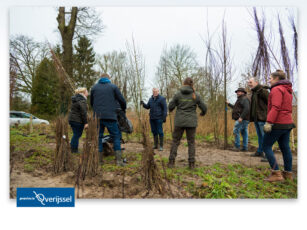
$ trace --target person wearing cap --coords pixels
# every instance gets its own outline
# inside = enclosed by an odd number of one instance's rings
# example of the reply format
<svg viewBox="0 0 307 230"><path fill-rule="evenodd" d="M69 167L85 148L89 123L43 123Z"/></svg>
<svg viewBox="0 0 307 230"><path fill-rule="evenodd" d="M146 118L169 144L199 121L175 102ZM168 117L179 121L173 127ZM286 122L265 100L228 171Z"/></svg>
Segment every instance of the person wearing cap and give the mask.
<svg viewBox="0 0 307 230"><path fill-rule="evenodd" d="M232 108L232 119L236 121L234 127L233 132L235 136L235 147L231 150L238 151L247 151L248 149L248 127L250 115L250 102L246 95L247 93L244 88L238 88L235 92L237 95L237 100L235 104L230 104L227 100L226 103L227 105ZM243 141L243 147L244 148L240 149L240 134L242 135Z"/></svg>

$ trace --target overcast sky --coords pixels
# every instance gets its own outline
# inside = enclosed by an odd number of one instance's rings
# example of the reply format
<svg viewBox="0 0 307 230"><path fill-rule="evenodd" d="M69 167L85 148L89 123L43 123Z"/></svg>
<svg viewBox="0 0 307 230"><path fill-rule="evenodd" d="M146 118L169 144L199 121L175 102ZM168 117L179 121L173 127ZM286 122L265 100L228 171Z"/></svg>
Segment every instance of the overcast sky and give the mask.
<svg viewBox="0 0 307 230"><path fill-rule="evenodd" d="M224 14L231 46L231 54L233 58L235 71L233 76L234 82L231 86L231 90L235 89L238 85L238 80L241 74L245 69L257 47L257 38L251 14L253 8L241 7L102 7L95 8L101 13L102 21L106 28L101 35L97 36L93 43L95 52L100 55L114 50L123 51L126 49L126 41L131 41L132 33L137 44L141 50L145 58L146 68L146 87L150 88L156 85L154 78L161 53L164 47L170 47L176 44L182 44L190 46L197 55L197 60L200 65L204 65L205 47L201 37L206 38L207 27L212 35L214 33L213 42L218 43L220 38L221 30L221 24ZM47 40L53 44L62 43L57 28L57 22L56 20L57 12L55 7L10 7L10 16L9 29L10 35L23 34L42 42ZM288 42L288 47L292 47L292 31L289 22L288 17L291 12L297 19L296 8L274 7L268 7L264 8L258 8L259 17L264 11L267 18L268 32L273 33L275 48L278 49L279 41L276 20L277 13L281 14L281 19L283 23L285 35ZM230 98L235 98L235 94L229 94Z"/></svg>

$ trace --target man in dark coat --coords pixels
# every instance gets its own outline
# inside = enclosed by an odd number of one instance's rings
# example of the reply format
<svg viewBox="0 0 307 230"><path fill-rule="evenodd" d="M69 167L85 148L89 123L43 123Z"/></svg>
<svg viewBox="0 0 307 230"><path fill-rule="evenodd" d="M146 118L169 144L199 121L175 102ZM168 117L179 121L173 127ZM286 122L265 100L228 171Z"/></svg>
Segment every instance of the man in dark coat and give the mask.
<svg viewBox="0 0 307 230"><path fill-rule="evenodd" d="M99 119L99 126L100 124L99 133L99 149L100 161L102 161L102 155L103 149L102 138L104 134L104 129L107 128L113 140L113 147L115 152L116 160L117 165L123 166L124 164L122 158L121 144L120 140L121 134L117 122L117 112L118 104L124 112L126 109L126 102L120 91L117 86L111 83L109 75L105 74L102 74L100 79L97 84L94 85L91 90L90 102L92 107L94 111L94 115Z"/></svg>
<svg viewBox="0 0 307 230"><path fill-rule="evenodd" d="M247 151L248 149L248 128L250 113L250 102L246 95L247 93L244 88L238 88L235 92L237 95L237 100L235 104L234 105L230 104L227 100L227 105L233 109L232 112L232 119L236 121L234 127L233 132L235 136L235 147L231 150L238 151ZM243 147L244 148L240 149L240 134L242 135L243 139Z"/></svg>
<svg viewBox="0 0 307 230"><path fill-rule="evenodd" d="M153 94L151 98L149 100L147 104L142 101L141 102L141 106L142 104L145 109L150 109L150 120L151 130L154 137L154 149L158 149L158 138L159 136L160 144L160 151L164 150L163 149L163 139L164 135L163 130L163 124L166 120L167 112L167 106L165 97L159 95L159 91L157 88L153 88Z"/></svg>
<svg viewBox="0 0 307 230"><path fill-rule="evenodd" d="M256 78L250 78L248 82L248 86L249 86L252 92L251 101L250 118L250 122L254 122L255 127L256 129L258 140L258 148L255 154L251 155L256 157L260 157L264 158L260 161L267 161L267 160L264 155L263 150L264 127L264 125L266 121L268 106L268 101L269 93L266 87L262 86Z"/></svg>

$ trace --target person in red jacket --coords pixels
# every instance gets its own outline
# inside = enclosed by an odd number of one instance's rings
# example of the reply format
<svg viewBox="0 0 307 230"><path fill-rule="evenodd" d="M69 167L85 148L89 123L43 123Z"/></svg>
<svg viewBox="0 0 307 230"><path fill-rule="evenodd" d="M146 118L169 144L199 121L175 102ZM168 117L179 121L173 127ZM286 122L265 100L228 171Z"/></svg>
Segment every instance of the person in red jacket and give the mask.
<svg viewBox="0 0 307 230"><path fill-rule="evenodd" d="M268 102L268 110L266 122L264 126L264 132L265 132L263 144L263 148L266 156L269 162L272 172L270 176L265 180L270 182L281 181L288 179L292 180L292 155L291 150L289 146L289 139L291 130L294 126L292 116L292 97L293 99L292 90L292 83L286 79L286 74L281 70L277 70L276 72L272 73L270 77L271 91L269 95ZM280 149L282 153L284 164L284 170L282 173L279 169L276 159L272 150L272 145L277 141Z"/></svg>

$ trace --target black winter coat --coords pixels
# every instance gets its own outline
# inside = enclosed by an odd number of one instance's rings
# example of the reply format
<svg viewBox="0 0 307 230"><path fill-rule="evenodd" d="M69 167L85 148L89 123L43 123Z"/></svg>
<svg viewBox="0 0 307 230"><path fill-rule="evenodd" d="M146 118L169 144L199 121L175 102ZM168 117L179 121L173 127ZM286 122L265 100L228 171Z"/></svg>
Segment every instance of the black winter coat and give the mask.
<svg viewBox="0 0 307 230"><path fill-rule="evenodd" d="M79 122L77 123L87 124L87 101L85 97L80 94L77 94L71 98L72 102L71 108L68 119L70 121Z"/></svg>
<svg viewBox="0 0 307 230"><path fill-rule="evenodd" d="M156 97L152 96L149 100L147 104L144 103L143 106L146 109L150 109L150 119L156 120L160 119L161 120L165 120L167 115L167 106L165 97L159 95Z"/></svg>
<svg viewBox="0 0 307 230"><path fill-rule="evenodd" d="M117 120L117 114L116 110L120 107L124 112L126 109L126 102L120 91L117 86L109 82L104 82L100 80L99 82L92 87L90 95L90 103L94 111L94 113L99 119L112 120Z"/></svg>
<svg viewBox="0 0 307 230"><path fill-rule="evenodd" d="M250 102L246 95L241 95L237 100L235 104L233 105L229 103L228 106L232 108L233 109L232 114L232 118L233 120L237 120L240 118L242 118L244 120L249 120L250 118Z"/></svg>

